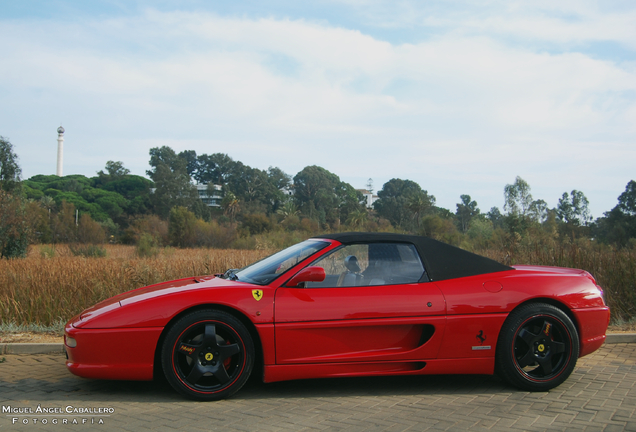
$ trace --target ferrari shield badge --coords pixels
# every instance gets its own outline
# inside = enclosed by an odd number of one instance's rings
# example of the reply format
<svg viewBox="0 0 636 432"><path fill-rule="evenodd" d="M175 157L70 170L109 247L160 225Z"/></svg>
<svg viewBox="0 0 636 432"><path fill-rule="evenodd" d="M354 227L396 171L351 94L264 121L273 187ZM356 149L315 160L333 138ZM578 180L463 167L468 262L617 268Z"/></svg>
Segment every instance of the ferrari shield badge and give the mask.
<svg viewBox="0 0 636 432"><path fill-rule="evenodd" d="M262 297L263 293L263 291L259 289L254 289L253 291L252 289L253 298L254 296L255 300L260 301Z"/></svg>

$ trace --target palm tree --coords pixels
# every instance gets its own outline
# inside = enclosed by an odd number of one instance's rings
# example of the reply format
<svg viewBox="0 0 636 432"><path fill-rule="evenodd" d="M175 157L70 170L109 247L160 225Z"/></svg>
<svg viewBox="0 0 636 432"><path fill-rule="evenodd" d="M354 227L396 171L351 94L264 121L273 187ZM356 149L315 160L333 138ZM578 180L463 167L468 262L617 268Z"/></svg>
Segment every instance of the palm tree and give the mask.
<svg viewBox="0 0 636 432"><path fill-rule="evenodd" d="M298 215L300 212L297 207L293 201L289 200L281 207L275 212L283 216L283 221L287 219L289 217Z"/></svg>
<svg viewBox="0 0 636 432"><path fill-rule="evenodd" d="M367 218L367 211L362 209L358 209L360 210L355 210L350 213L346 223L350 226L355 229L359 228L363 226Z"/></svg>
<svg viewBox="0 0 636 432"><path fill-rule="evenodd" d="M223 199L221 204L224 209L224 214L229 217L231 222L234 222L235 217L240 211L240 202L236 196L232 192L228 192Z"/></svg>
<svg viewBox="0 0 636 432"><path fill-rule="evenodd" d="M431 202L428 200L426 200L422 194L417 194L410 197L407 203L407 209L413 213L413 218L416 219L418 229L420 228L420 224L422 216L431 206Z"/></svg>

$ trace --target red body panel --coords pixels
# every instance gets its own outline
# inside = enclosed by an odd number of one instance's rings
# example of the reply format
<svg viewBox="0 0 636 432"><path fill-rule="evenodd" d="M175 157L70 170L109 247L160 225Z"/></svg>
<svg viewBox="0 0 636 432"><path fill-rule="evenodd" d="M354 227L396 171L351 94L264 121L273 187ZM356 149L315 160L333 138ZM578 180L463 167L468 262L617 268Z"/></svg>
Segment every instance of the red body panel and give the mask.
<svg viewBox="0 0 636 432"><path fill-rule="evenodd" d="M240 312L256 324L273 322L273 311L274 289L216 278L209 278L198 284L192 278L182 280L176 285L174 281L139 289L109 299L82 313L80 321L72 325L77 328L123 328L146 327L164 327L176 315L196 305L215 304L229 307ZM251 292L256 288L263 289L262 299L256 301Z"/></svg>
<svg viewBox="0 0 636 432"><path fill-rule="evenodd" d="M368 376L403 375L463 374L494 374L494 360L487 358L467 358L465 359L438 359L415 362L346 363L312 364L301 364L285 366L265 366L264 379L266 383L289 380L315 378Z"/></svg>
<svg viewBox="0 0 636 432"><path fill-rule="evenodd" d="M68 358L65 364L73 374L88 378L101 378L131 380L151 380L153 376L154 353L162 328L104 329L77 329L72 326L67 325L65 330L66 336L74 338L81 349L66 347Z"/></svg>
<svg viewBox="0 0 636 432"><path fill-rule="evenodd" d="M502 313L498 314L458 315L447 317L445 334L454 336L450 337L445 337L439 352L439 358L445 359L468 358L494 358L499 331L508 314Z"/></svg>
<svg viewBox="0 0 636 432"><path fill-rule="evenodd" d="M582 357L595 351L602 345L606 338L606 330L609 323L609 310L605 307L598 307L596 308L576 309L572 310L579 330L579 335L581 346L579 356Z"/></svg>
<svg viewBox="0 0 636 432"><path fill-rule="evenodd" d="M291 379L339 376L459 373L493 373L499 331L512 310L528 301L548 302L562 308L572 317L580 336L580 356L590 354L603 343L610 314L593 279L588 273L580 270L549 267L518 266L513 270L448 280L400 285L323 288L287 288L284 283L320 256L340 246L337 240L327 240L332 244L313 257L297 264L266 287L209 276L177 280L138 289L113 297L88 309L67 323L66 336L76 340L77 347L65 346L69 357L67 366L74 374L91 378L152 380L154 358L161 335L177 317L195 307L223 307L253 325L254 334L259 340L264 362L264 381L269 382ZM255 289L262 290L262 295L252 294Z"/></svg>
<svg viewBox="0 0 636 432"><path fill-rule="evenodd" d="M276 293L275 309L276 345L276 356L277 364L303 363L358 360L362 357L372 360L420 359L436 357L444 327L445 303L443 295L434 284L410 284L397 286L393 285L356 287L317 288L279 288ZM421 340L425 325L432 327L433 337L424 344Z"/></svg>
<svg viewBox="0 0 636 432"><path fill-rule="evenodd" d="M276 324L276 364L282 364L339 362L367 360L373 361L416 360L436 358L443 337L445 316L425 318L420 317L358 320L326 321ZM427 324L434 332L429 339L421 340Z"/></svg>

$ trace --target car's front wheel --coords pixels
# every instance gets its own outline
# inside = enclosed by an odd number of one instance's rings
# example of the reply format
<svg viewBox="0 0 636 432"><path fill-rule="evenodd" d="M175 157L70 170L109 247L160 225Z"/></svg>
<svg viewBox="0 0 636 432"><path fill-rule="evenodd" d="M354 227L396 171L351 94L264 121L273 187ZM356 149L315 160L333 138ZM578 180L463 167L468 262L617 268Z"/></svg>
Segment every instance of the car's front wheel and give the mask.
<svg viewBox="0 0 636 432"><path fill-rule="evenodd" d="M502 328L499 338L496 355L497 369L501 377L509 383L524 390L533 391L546 391L559 385L567 379L575 367L579 352L579 339L577 331L571 319L560 309L552 305L541 303L532 303L520 307L509 315Z"/></svg>
<svg viewBox="0 0 636 432"><path fill-rule="evenodd" d="M188 397L201 400L219 400L230 396L240 389L249 377L254 363L254 345L250 334L244 324L234 316L225 312L216 310L199 310L183 316L171 327L166 335L162 349L162 366L168 382L180 393Z"/></svg>

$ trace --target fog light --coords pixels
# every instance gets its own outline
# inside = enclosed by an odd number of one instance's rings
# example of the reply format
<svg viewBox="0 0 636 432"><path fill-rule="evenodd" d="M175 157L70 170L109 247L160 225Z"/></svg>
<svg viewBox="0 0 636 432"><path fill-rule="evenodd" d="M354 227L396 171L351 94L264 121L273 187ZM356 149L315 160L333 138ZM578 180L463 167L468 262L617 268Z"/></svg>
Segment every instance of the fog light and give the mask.
<svg viewBox="0 0 636 432"><path fill-rule="evenodd" d="M77 343L75 339L69 336L65 335L65 343L68 347L75 348L77 345Z"/></svg>

